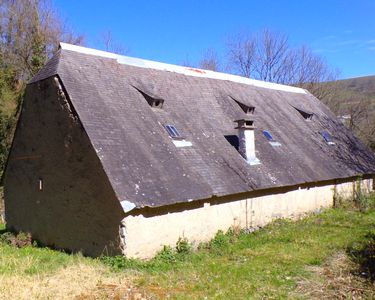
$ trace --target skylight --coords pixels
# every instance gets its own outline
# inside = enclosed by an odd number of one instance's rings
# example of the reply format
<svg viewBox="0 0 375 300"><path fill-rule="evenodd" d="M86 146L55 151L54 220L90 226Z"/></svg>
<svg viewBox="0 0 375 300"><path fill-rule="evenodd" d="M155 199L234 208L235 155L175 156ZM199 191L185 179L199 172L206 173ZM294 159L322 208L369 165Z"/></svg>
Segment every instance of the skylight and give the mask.
<svg viewBox="0 0 375 300"><path fill-rule="evenodd" d="M265 130L264 129L263 134L267 139L269 141L274 141L273 137L272 136L269 131Z"/></svg>
<svg viewBox="0 0 375 300"><path fill-rule="evenodd" d="M331 135L326 131L321 131L320 133L327 144L331 145L335 145L335 143L334 143Z"/></svg>
<svg viewBox="0 0 375 300"><path fill-rule="evenodd" d="M176 126L170 125L164 125L164 126L168 133L170 137L174 138L175 139L181 139L182 137L175 127Z"/></svg>
<svg viewBox="0 0 375 300"><path fill-rule="evenodd" d="M278 142L274 140L274 139L270 132L266 130L265 131L264 129L263 134L265 137L269 142L272 146L276 147L281 146L281 143Z"/></svg>
<svg viewBox="0 0 375 300"><path fill-rule="evenodd" d="M173 144L178 148L185 147L191 147L193 144L189 141L185 140L184 138L178 131L174 125L164 125L164 127L172 139Z"/></svg>

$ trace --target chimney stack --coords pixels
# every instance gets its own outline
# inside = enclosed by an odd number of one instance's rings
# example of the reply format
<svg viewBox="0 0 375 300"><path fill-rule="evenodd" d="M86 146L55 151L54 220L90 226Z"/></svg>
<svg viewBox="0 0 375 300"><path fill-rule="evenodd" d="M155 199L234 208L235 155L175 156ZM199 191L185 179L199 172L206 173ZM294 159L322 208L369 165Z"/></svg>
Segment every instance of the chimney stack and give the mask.
<svg viewBox="0 0 375 300"><path fill-rule="evenodd" d="M250 165L255 165L260 164L260 160L256 158L255 152L255 148L254 121L250 119L239 119L241 120L236 120L237 124L238 133L239 141L239 152L245 159Z"/></svg>

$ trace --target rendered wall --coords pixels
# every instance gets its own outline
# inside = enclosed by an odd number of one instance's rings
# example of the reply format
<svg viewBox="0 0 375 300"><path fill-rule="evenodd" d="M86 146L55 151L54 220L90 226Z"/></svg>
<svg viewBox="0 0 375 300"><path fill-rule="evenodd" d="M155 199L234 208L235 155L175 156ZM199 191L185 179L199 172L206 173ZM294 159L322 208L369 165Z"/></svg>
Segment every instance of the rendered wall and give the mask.
<svg viewBox="0 0 375 300"><path fill-rule="evenodd" d="M242 228L255 228L263 226L276 218L294 218L332 206L335 191L345 197L351 197L353 193L353 182L334 185L330 185L300 189L263 196L245 199L225 198L217 198L216 203L204 203L203 207L189 209L189 204L182 210L168 213L161 211L159 216L156 210L151 217L148 212L134 216L127 216L123 221L125 244L124 254L129 257L150 258L165 245L174 246L179 237L184 237L196 244L200 242L210 240L219 229L225 231L232 226L238 226ZM365 190L367 186L371 188L372 180L365 180L361 187Z"/></svg>
<svg viewBox="0 0 375 300"><path fill-rule="evenodd" d="M97 156L81 124L66 98L57 78L51 78L28 86L26 92L21 116L17 128L5 175L5 214L7 227L12 230L30 232L34 238L49 246L77 251L81 250L85 254L95 256L102 254L112 254L121 253L119 238L119 225L124 215L120 205L108 181ZM42 190L39 190L39 179L42 179Z"/></svg>

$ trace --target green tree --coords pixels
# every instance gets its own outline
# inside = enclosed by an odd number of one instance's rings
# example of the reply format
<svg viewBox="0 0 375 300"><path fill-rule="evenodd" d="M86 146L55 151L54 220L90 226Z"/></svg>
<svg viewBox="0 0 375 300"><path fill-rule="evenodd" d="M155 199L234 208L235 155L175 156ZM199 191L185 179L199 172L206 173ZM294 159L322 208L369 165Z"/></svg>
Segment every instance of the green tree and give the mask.
<svg viewBox="0 0 375 300"><path fill-rule="evenodd" d="M62 22L57 13L52 6L50 0L0 0L0 175L3 171L3 169L11 142L23 92L27 81L38 72L57 49L60 41L76 44L83 44L83 37L75 34Z"/></svg>

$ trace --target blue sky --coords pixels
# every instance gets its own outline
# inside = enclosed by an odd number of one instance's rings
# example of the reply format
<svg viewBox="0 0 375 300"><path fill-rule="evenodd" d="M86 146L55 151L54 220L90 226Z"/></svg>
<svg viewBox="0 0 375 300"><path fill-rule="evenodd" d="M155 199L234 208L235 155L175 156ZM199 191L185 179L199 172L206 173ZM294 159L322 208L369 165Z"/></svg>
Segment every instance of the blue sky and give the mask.
<svg viewBox="0 0 375 300"><path fill-rule="evenodd" d="M110 30L115 40L128 48L130 56L176 64L180 64L187 60L194 64L199 60L207 49L215 49L221 58L225 56L225 44L229 36L242 32L255 32L267 28L281 32L289 36L290 43L295 46L306 45L325 58L330 65L339 69L341 79L375 74L375 0L282 0L278 1L264 0L231 0L199 0L174 0L145 1L139 0L108 1L90 0L55 0L54 3L61 15L74 30L85 35L87 47L102 48L101 42L103 33Z"/></svg>

